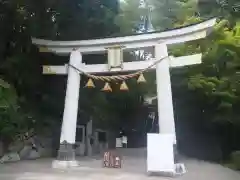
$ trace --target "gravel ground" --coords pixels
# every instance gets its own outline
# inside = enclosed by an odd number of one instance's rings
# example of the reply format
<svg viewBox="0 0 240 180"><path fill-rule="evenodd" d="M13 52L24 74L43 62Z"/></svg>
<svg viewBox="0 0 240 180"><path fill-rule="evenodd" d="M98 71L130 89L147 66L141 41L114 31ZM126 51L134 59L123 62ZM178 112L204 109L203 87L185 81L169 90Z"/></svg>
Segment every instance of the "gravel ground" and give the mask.
<svg viewBox="0 0 240 180"><path fill-rule="evenodd" d="M51 168L51 163L53 159L43 159L32 161L23 161L15 163L0 165L0 180L80 180L123 180L164 180L168 179L189 180L240 180L240 173L221 166L221 165L195 160L191 159L183 158L181 162L185 164L188 172L182 176L173 178L147 176L146 169L146 151L141 149L130 149L126 150L122 150L120 152L123 156L123 169L108 169L102 168L101 158L97 157L93 158L79 158L80 166L76 168L69 170L55 170Z"/></svg>

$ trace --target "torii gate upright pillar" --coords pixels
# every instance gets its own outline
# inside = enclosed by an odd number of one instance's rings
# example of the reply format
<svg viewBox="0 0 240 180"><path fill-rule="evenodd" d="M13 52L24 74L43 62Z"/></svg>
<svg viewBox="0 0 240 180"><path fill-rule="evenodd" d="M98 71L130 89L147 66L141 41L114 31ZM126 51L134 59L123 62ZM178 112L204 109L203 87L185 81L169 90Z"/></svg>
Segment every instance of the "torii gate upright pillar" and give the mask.
<svg viewBox="0 0 240 180"><path fill-rule="evenodd" d="M158 101L158 113L159 133L162 134L172 134L174 137L173 143L176 144L176 135L175 130L174 113L173 109L172 92L171 86L169 58L164 57L168 57L168 52L167 45L165 44L158 44L156 45L155 46L155 57L156 59L160 59L165 58L159 63L156 66L157 95Z"/></svg>
<svg viewBox="0 0 240 180"><path fill-rule="evenodd" d="M62 166L64 167L69 166L78 166L78 164L75 160L75 151L74 147L75 143L76 129L77 124L78 106L79 96L80 84L81 76L78 71L70 67L68 69L68 76L66 92L64 110L62 125L60 143L60 147L59 147L57 160L59 161L53 161L53 167L59 167L59 163L62 162ZM77 67L81 65L82 61L82 56L80 52L76 50L75 50L71 52L70 59L70 64Z"/></svg>

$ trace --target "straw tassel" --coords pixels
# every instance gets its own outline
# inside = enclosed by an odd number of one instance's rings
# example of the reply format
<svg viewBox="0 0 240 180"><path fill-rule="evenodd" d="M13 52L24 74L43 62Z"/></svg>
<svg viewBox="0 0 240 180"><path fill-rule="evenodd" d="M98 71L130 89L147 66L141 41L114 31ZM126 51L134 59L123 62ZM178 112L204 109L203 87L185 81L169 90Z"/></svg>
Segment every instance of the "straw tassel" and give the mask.
<svg viewBox="0 0 240 180"><path fill-rule="evenodd" d="M140 74L140 75L137 81L139 83L145 83L146 81L146 80L143 74Z"/></svg>
<svg viewBox="0 0 240 180"><path fill-rule="evenodd" d="M85 87L90 88L95 88L95 86L93 80L90 78L86 84Z"/></svg>
<svg viewBox="0 0 240 180"><path fill-rule="evenodd" d="M109 83L107 82L106 82L103 89L101 90L107 92L112 92L112 89Z"/></svg>
<svg viewBox="0 0 240 180"><path fill-rule="evenodd" d="M123 91L128 91L129 89L125 81L123 81L120 87L120 90Z"/></svg>

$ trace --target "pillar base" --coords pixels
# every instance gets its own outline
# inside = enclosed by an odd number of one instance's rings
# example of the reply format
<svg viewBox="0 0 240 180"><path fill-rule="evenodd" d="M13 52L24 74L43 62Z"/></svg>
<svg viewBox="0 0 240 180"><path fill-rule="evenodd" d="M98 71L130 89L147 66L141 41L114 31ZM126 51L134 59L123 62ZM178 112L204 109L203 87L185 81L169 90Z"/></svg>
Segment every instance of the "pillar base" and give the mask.
<svg viewBox="0 0 240 180"><path fill-rule="evenodd" d="M75 152L74 145L66 142L65 140L61 145L60 143L60 147L58 151L58 155L57 160L60 161L68 161L72 162L75 161Z"/></svg>
<svg viewBox="0 0 240 180"><path fill-rule="evenodd" d="M54 160L52 163L52 168L57 169L65 169L74 167L78 167L79 165L77 161L66 161Z"/></svg>
<svg viewBox="0 0 240 180"><path fill-rule="evenodd" d="M65 140L61 145L60 143L60 147L58 151L58 156L56 161L55 159L52 163L52 168L59 169L64 169L73 167L77 167L78 165L78 163L75 158L75 152L74 145L66 142Z"/></svg>

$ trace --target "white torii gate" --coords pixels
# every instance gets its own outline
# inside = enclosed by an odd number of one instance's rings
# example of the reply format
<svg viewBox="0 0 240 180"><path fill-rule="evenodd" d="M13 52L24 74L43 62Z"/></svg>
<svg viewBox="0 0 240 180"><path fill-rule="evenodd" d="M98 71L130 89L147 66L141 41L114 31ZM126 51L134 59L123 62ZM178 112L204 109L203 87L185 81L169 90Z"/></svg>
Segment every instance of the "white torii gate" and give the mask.
<svg viewBox="0 0 240 180"><path fill-rule="evenodd" d="M167 47L168 44L172 44L190 41L198 39L205 38L217 21L215 18L196 24L181 28L163 32L158 32L120 37L100 39L75 41L54 41L32 38L32 42L39 47L40 51L44 50L44 52L52 52L59 55L70 55L69 66L64 65L62 66L43 66L43 74L49 74L68 75L67 88L65 100L65 105L62 126L59 153L59 159L53 163L53 166L76 166L75 156L73 146L75 143L75 138L77 122L78 105L81 74L75 69L70 66L74 66L84 72L91 73L120 72L135 71L145 69L157 61L163 59L162 61L151 68L156 70L158 106L159 133L158 136L149 134L148 139L148 171L170 172L174 172L173 151L173 146L176 142L174 115L173 109L171 84L169 68L186 66L201 63L202 54L198 54L180 57L169 57ZM144 47L154 47L155 51L155 57L152 59L147 61L129 62L121 62L121 51L124 49L138 49ZM103 64L87 65L82 62L82 54L92 54L103 53L108 52L108 64ZM171 153L169 158L162 163L151 165L152 158L161 162L166 155L158 153L156 154L150 149L157 149L152 147L151 143L155 138L158 142L154 144L161 144L160 148L167 147ZM163 143L169 135L173 138L169 145Z"/></svg>

